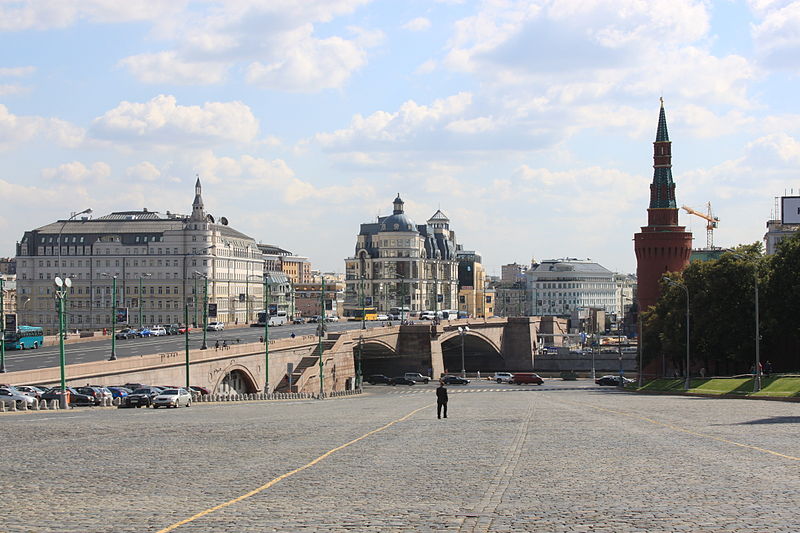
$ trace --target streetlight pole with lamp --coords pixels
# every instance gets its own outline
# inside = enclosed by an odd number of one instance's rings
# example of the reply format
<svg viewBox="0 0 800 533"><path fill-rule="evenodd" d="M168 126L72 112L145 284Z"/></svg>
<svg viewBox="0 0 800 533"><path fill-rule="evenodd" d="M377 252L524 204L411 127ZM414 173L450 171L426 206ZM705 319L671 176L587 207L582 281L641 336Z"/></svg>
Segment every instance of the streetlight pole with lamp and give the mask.
<svg viewBox="0 0 800 533"><path fill-rule="evenodd" d="M754 378L754 385L753 392L758 392L762 389L761 377L762 373L760 359L760 347L759 302L758 266L757 261L754 265L754 295L755 317L755 355ZM748 260L748 258L741 254L733 254L737 259Z"/></svg>
<svg viewBox="0 0 800 533"><path fill-rule="evenodd" d="M144 277L151 277L152 273L145 273L143 274L139 274L138 278L139 280L139 299L138 303L139 311L139 329L141 330L143 327L143 290L142 281Z"/></svg>
<svg viewBox="0 0 800 533"><path fill-rule="evenodd" d="M68 408L68 404L66 392L65 363L64 328L65 330L64 311L64 299L68 290L72 286L72 282L68 277L63 280L57 276L53 279L56 287L55 296L58 301L59 342L60 387L61 391L59 399L60 406L63 410Z"/></svg>
<svg viewBox="0 0 800 533"><path fill-rule="evenodd" d="M66 224L82 214L92 214L92 208L88 208L80 212L72 213L70 217L62 223L57 236L58 254L57 260L58 262L58 270L57 275L62 273L61 270L63 266L61 259L61 248L62 246L61 237ZM65 318L64 326L64 330L63 334L66 335L67 325L66 319ZM66 294L64 298L69 298ZM65 272L63 276L66 276Z"/></svg>
<svg viewBox="0 0 800 533"><path fill-rule="evenodd" d="M690 386L690 309L689 292L686 285L678 282L666 276L661 278L669 285L675 287L679 287L685 291L686 299L686 372L684 389L689 390Z"/></svg>
<svg viewBox="0 0 800 533"><path fill-rule="evenodd" d="M111 317L112 328L111 335L112 346L109 361L117 360L115 348L115 342L116 338L115 334L116 324L116 286L117 276L116 274L112 275L104 271L100 276L109 277L112 279L112 294Z"/></svg>
<svg viewBox="0 0 800 533"><path fill-rule="evenodd" d="M324 334L326 317L325 308L325 280L324 275L321 275L321 284L320 303L321 307L320 322L318 325L318 343L319 365L319 399L322 399L324 394L324 364L322 340Z"/></svg>
<svg viewBox="0 0 800 533"><path fill-rule="evenodd" d="M259 279L263 282L264 302L264 315L265 319L264 328L265 367L265 378L264 391L266 394L270 394L269 370L269 324L270 320L269 307L269 284L268 273L261 276L252 274L248 276L248 283L251 276Z"/></svg>
<svg viewBox="0 0 800 533"><path fill-rule="evenodd" d="M5 324L4 301L4 279L0 275L0 373L6 373L5 362Z"/></svg>
<svg viewBox="0 0 800 533"><path fill-rule="evenodd" d="M464 339L465 335L469 332L469 327L464 325L463 329L460 325L458 331L461 338L461 353L462 371L461 369L462 378L466 378L465 362Z"/></svg>

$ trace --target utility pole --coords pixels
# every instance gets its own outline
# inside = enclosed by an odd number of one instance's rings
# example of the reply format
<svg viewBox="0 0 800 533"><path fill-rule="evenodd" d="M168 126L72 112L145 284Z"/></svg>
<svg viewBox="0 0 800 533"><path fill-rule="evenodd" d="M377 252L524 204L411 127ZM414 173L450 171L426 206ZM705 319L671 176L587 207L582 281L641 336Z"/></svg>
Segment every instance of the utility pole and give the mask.
<svg viewBox="0 0 800 533"><path fill-rule="evenodd" d="M325 311L325 300L324 296L325 286L325 282L324 275L321 275L321 291L320 300L321 308L320 321L318 329L318 343L319 365L319 378L320 382L319 389L319 399L323 399L324 389L324 366L323 353L322 338L324 333L326 316Z"/></svg>
<svg viewBox="0 0 800 533"><path fill-rule="evenodd" d="M4 281L2 277L0 277L0 373L6 373L5 362L5 325L4 302Z"/></svg>

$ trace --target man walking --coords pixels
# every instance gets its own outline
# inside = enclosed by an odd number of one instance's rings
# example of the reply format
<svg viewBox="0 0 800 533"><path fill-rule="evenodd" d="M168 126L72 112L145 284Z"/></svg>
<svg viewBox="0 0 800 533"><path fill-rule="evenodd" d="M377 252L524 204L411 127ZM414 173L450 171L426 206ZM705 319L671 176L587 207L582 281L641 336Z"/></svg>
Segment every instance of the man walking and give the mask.
<svg viewBox="0 0 800 533"><path fill-rule="evenodd" d="M442 410L444 413L444 418L447 418L447 406L448 400L447 389L445 386L443 381L440 381L440 386L436 389L437 401L437 416L440 420L442 417Z"/></svg>

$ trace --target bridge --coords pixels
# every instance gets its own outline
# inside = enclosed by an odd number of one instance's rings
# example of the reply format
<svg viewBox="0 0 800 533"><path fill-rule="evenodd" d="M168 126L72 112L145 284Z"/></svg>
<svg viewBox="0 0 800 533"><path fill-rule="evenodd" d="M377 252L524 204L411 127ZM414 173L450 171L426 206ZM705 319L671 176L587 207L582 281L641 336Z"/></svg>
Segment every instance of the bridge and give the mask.
<svg viewBox="0 0 800 533"><path fill-rule="evenodd" d="M316 335L270 340L268 373L270 392L318 392L320 387L320 357L323 364L323 389L327 392L352 388L359 361L364 375L383 373L391 376L415 371L436 376L446 372L460 372L462 365L462 340L464 368L468 371L533 370L539 317L520 317L445 321L438 324L426 322L329 333L320 342ZM267 375L267 364L263 342L230 345L225 349L189 350L189 382L220 394L264 392ZM176 386L186 383L186 353L172 351L105 361L67 365L67 384L71 386L135 383ZM60 368L52 367L8 373L1 377L6 383L55 385L60 382ZM469 327L462 337L458 327ZM79 345L71 345L72 350L79 349Z"/></svg>

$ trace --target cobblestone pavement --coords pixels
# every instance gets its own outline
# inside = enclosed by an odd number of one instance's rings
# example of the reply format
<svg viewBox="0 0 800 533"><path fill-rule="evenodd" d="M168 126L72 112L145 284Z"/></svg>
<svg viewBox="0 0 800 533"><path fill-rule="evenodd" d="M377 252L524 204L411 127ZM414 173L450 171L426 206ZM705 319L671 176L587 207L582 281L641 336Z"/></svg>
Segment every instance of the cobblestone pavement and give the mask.
<svg viewBox="0 0 800 533"><path fill-rule="evenodd" d="M323 400L255 402L236 404L202 404L179 410L124 410L96 409L0 415L4 441L0 530L11 532L157 532L203 511L242 496L336 448L424 407L421 411L334 452L314 464L250 496L173 529L178 532L415 531L626 531L800 531L797 507L800 502L800 403L632 395L608 389L519 390L471 385L465 388L450 387L449 419L436 420L432 387L403 395L376 388L359 397Z"/></svg>

